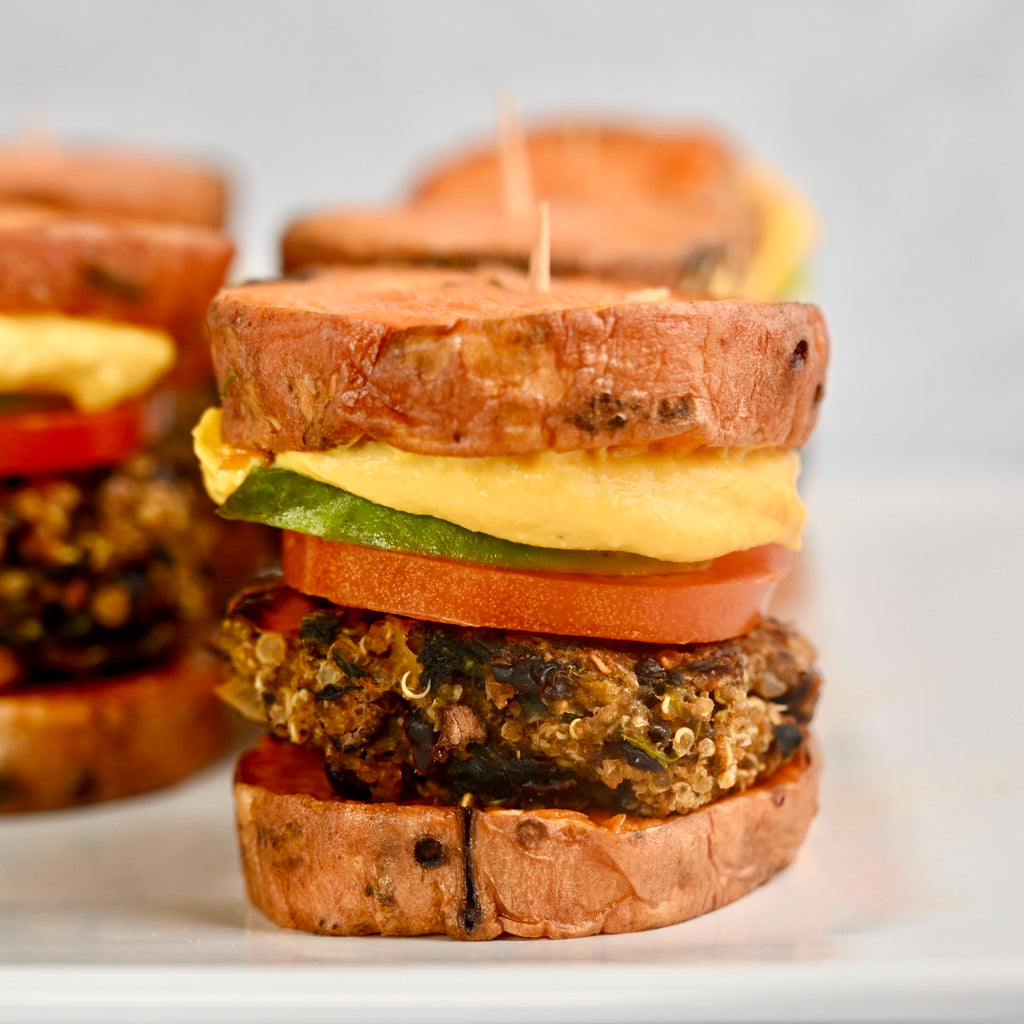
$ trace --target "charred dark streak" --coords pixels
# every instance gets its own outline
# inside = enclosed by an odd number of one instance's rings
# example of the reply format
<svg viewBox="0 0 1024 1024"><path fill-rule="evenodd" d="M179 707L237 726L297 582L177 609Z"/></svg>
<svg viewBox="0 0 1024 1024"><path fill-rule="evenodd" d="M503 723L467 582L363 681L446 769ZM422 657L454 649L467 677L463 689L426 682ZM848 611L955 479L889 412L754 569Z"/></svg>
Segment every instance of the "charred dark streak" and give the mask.
<svg viewBox="0 0 1024 1024"><path fill-rule="evenodd" d="M274 850L279 850L287 843L297 840L302 834L302 828L293 822L283 826L277 827L262 825L258 826L256 834L257 842L260 847L269 847Z"/></svg>
<svg viewBox="0 0 1024 1024"><path fill-rule="evenodd" d="M429 870L437 867L444 863L447 858L447 853L443 844L434 836L422 836L415 841L413 853L414 858L421 867Z"/></svg>
<svg viewBox="0 0 1024 1024"><path fill-rule="evenodd" d="M663 398L659 400L657 411L659 421L666 422L689 418L692 413L693 405L692 400L687 396L678 396L674 398Z"/></svg>
<svg viewBox="0 0 1024 1024"><path fill-rule="evenodd" d="M637 747L624 741L620 743L610 744L606 748L610 757L620 757L625 760L627 764L634 768L654 774L661 772L664 767L658 760Z"/></svg>
<svg viewBox="0 0 1024 1024"><path fill-rule="evenodd" d="M586 399L582 410L568 417L568 421L583 432L592 433L602 429L612 431L621 429L629 424L630 418L626 413L632 413L642 417L644 413L644 403L638 399L626 400L607 392Z"/></svg>
<svg viewBox="0 0 1024 1024"><path fill-rule="evenodd" d="M482 251L475 253L457 253L443 254L423 253L411 254L403 259L395 261L407 266L426 267L430 268L463 270L476 268L481 264L493 264L500 263L526 270L528 263L528 257L517 258ZM445 287L459 287L460 281L445 282ZM362 261L368 265L374 263L373 258Z"/></svg>
<svg viewBox="0 0 1024 1024"><path fill-rule="evenodd" d="M95 798L99 788L99 779L90 769L84 768L78 776L71 789L71 798L77 802L86 802Z"/></svg>
<svg viewBox="0 0 1024 1024"><path fill-rule="evenodd" d="M364 679L369 677L370 673L364 669L351 663L340 654L336 649L331 652L332 659L336 666L350 679Z"/></svg>
<svg viewBox="0 0 1024 1024"><path fill-rule="evenodd" d="M337 615L328 610L318 609L304 615L300 621L299 628L299 635L304 644L314 647L328 647L333 643L341 629L341 623Z"/></svg>
<svg viewBox="0 0 1024 1024"><path fill-rule="evenodd" d="M20 795L21 787L17 778L9 774L0 774L0 806L5 802L11 802Z"/></svg>
<svg viewBox="0 0 1024 1024"><path fill-rule="evenodd" d="M19 188L5 193L4 203L23 203L34 206L41 206L56 210L62 209L62 204L59 197L43 189L29 188Z"/></svg>
<svg viewBox="0 0 1024 1024"><path fill-rule="evenodd" d="M778 702L787 707L798 723L808 723L812 718L820 691L821 679L817 672L806 671L800 673L796 685L779 698Z"/></svg>
<svg viewBox="0 0 1024 1024"><path fill-rule="evenodd" d="M407 718L404 725L404 731L411 745L413 762L416 771L422 774L427 773L434 763L432 749L436 740L436 735L433 725L425 718L416 713Z"/></svg>
<svg viewBox="0 0 1024 1024"><path fill-rule="evenodd" d="M495 679L501 683L510 685L520 693L547 701L568 700L574 695L576 688L570 673L564 665L554 660L547 660L540 654L532 654L510 661L492 662L491 669Z"/></svg>
<svg viewBox="0 0 1024 1024"><path fill-rule="evenodd" d="M790 365L793 370L801 370L806 364L808 356L809 347L806 339L800 339L796 345L790 357Z"/></svg>
<svg viewBox="0 0 1024 1024"><path fill-rule="evenodd" d="M89 287L96 290L107 292L128 303L138 303L144 298L145 292L144 288L137 282L121 277L98 265L86 265L82 271L83 282Z"/></svg>
<svg viewBox="0 0 1024 1024"><path fill-rule="evenodd" d="M535 818L528 818L519 822L516 828L516 839L520 846L527 848L538 846L547 838L548 829L541 821Z"/></svg>
<svg viewBox="0 0 1024 1024"><path fill-rule="evenodd" d="M336 700L345 694L358 688L355 684L346 686L328 685L319 691L314 692L314 696L317 700L332 701Z"/></svg>
<svg viewBox="0 0 1024 1024"><path fill-rule="evenodd" d="M493 655L492 648L480 641L465 641L450 633L439 630L425 633L418 658L423 668L420 682L426 684L429 693L455 676L475 679L480 677L483 665L487 663Z"/></svg>
<svg viewBox="0 0 1024 1024"><path fill-rule="evenodd" d="M729 674L731 668L729 659L720 657L711 657L696 660L679 665L678 670L688 677L694 674L699 674L709 676Z"/></svg>
<svg viewBox="0 0 1024 1024"><path fill-rule="evenodd" d="M666 748L671 745L672 733L665 725L660 722L656 722L648 728L648 736L651 741L660 747Z"/></svg>
<svg viewBox="0 0 1024 1024"><path fill-rule="evenodd" d="M334 791L341 797L345 799L369 802L372 797L370 788L356 777L354 773L346 771L335 771L328 762L325 766L327 778Z"/></svg>
<svg viewBox="0 0 1024 1024"><path fill-rule="evenodd" d="M227 608L227 615L246 618L259 629L265 629L265 618L275 607L278 599L281 583L276 580L269 580L246 587L233 597Z"/></svg>
<svg viewBox="0 0 1024 1024"><path fill-rule="evenodd" d="M472 861L472 837L475 811L469 807L459 807L462 829L463 844L462 849L464 876L464 888L463 905L458 914L458 925L467 933L472 932L482 919L482 909L476 887Z"/></svg>
<svg viewBox="0 0 1024 1024"><path fill-rule="evenodd" d="M667 670L656 661L653 657L645 656L636 662L634 669L635 674L639 680L647 682L652 682L665 680L667 676Z"/></svg>
<svg viewBox="0 0 1024 1024"><path fill-rule="evenodd" d="M791 723L785 723L774 726L773 731L773 736L783 759L789 759L803 743L803 733L799 726Z"/></svg>

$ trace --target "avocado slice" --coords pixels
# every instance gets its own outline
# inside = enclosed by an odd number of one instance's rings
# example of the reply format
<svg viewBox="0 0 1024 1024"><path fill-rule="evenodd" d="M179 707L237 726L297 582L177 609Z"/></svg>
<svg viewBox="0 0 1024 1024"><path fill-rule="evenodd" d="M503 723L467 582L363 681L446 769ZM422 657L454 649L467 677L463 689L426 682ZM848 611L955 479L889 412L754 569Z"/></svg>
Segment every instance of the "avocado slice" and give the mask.
<svg viewBox="0 0 1024 1024"><path fill-rule="evenodd" d="M231 520L244 520L321 537L328 540L495 567L586 574L643 575L679 571L692 567L624 552L598 552L541 548L500 539L464 528L435 517L406 513L382 506L344 490L285 469L256 467L218 510L218 515Z"/></svg>

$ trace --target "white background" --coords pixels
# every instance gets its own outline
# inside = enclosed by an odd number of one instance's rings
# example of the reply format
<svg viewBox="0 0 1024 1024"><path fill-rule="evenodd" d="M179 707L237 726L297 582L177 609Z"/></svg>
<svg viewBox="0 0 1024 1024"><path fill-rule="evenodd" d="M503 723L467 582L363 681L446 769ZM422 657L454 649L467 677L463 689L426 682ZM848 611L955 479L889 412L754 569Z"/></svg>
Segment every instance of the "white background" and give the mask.
<svg viewBox="0 0 1024 1024"><path fill-rule="evenodd" d="M814 265L813 293L826 310L836 345L829 397L817 444L822 471L916 473L957 465L1024 468L1024 304L1021 299L1024 241L1024 5L1011 2L655 2L648 0L473 2L223 2L5 0L0 3L0 135L41 128L75 140L133 140L213 156L231 166L239 188L235 224L242 249L237 269L246 275L272 271L280 228L295 211L329 202L379 200L395 196L425 158L492 130L495 94L512 89L527 116L583 109L716 121L748 148L769 158L803 186L820 211L825 229Z"/></svg>
<svg viewBox="0 0 1024 1024"><path fill-rule="evenodd" d="M492 129L495 94L513 89L527 117L577 110L712 120L798 181L819 209L824 227L811 285L831 324L834 354L823 421L807 455L808 553L788 602L819 647L828 683L817 729L828 756L822 810L796 868L739 904L677 929L618 939L460 949L441 943L323 940L276 931L245 908L230 835L229 761L179 790L108 807L0 823L0 978L13 1019L80 1020L79 1003L105 1019L220 1019L285 1020L303 999L305 1020L352 1019L389 1000L390 1019L469 1020L484 1005L495 1019L540 1019L562 994L558 1020L667 1019L1024 1020L1024 788L1020 773L1024 683L1017 644L1024 618L1024 242L1024 4L989 2L808 3L482 2L14 2L0 0L0 135L40 128L73 140L140 141L223 160L237 177L238 274L271 273L281 226L306 206L396 197L423 159ZM336 973L296 980L260 970L223 979L214 966L330 964ZM123 966L207 964L189 976L124 973Z"/></svg>

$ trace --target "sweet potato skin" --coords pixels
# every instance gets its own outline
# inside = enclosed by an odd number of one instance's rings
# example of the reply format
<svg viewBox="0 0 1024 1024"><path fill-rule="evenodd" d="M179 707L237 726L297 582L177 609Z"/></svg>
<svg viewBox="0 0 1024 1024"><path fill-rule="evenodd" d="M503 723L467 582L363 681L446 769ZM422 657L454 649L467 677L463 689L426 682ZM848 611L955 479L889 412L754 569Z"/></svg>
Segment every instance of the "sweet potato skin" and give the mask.
<svg viewBox="0 0 1024 1024"><path fill-rule="evenodd" d="M327 269L304 278L224 289L213 302L207 320L224 408L224 437L233 444L270 450L323 450L364 435L423 454L484 456L668 441L681 448L768 445L801 446L812 431L824 390L829 338L820 310L808 304L690 300L656 297L619 285L583 279L562 279L546 294L529 293L523 275L486 269L470 272L406 268Z"/></svg>
<svg viewBox="0 0 1024 1024"><path fill-rule="evenodd" d="M171 785L207 765L224 750L228 737L226 712L212 692L219 681L219 667L210 656L197 653L172 664L108 679L21 687L0 696L0 812L50 810L124 797Z"/></svg>
<svg viewBox="0 0 1024 1024"><path fill-rule="evenodd" d="M445 935L460 939L491 939L504 935L558 938L636 931L677 923L729 903L757 887L792 861L816 811L820 757L812 743L764 783L687 815L667 819L597 818L572 810L527 811L361 803L334 798L318 761L298 748L265 739L260 747L243 755L236 773L235 790L240 845L249 898L274 924L324 934Z"/></svg>

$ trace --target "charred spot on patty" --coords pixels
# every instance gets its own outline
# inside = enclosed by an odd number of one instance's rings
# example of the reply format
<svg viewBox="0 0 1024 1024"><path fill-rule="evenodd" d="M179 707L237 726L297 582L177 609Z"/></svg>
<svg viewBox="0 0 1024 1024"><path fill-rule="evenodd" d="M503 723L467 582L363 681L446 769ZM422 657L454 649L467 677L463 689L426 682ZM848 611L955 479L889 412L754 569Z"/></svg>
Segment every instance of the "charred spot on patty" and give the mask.
<svg viewBox="0 0 1024 1024"><path fill-rule="evenodd" d="M607 745L605 751L607 756L621 758L632 767L651 773L660 773L665 766L665 762L649 753L636 744L625 741L620 741Z"/></svg>
<svg viewBox="0 0 1024 1024"><path fill-rule="evenodd" d="M236 601L216 643L230 661L234 678L224 691L229 700L276 735L320 751L348 794L371 800L417 800L451 805L470 798L476 806L596 808L655 816L689 811L769 775L800 746L821 685L811 647L797 632L770 619L743 637L717 643L669 646L585 641L579 639L449 626L333 606L275 583L263 585L261 602ZM283 659L259 659L261 649L287 649ZM286 615L266 607L273 592Z"/></svg>
<svg viewBox="0 0 1024 1024"><path fill-rule="evenodd" d="M371 788L363 782L351 771L336 770L328 762L325 766L326 776L335 793L345 799L367 801L371 798Z"/></svg>
<svg viewBox="0 0 1024 1024"><path fill-rule="evenodd" d="M302 641L315 649L330 647L340 631L341 623L337 615L327 609L316 609L303 617L299 626L299 634Z"/></svg>
<svg viewBox="0 0 1024 1024"><path fill-rule="evenodd" d="M778 745L783 758L788 759L803 743L803 733L799 726L793 723L785 722L773 727L773 737Z"/></svg>
<svg viewBox="0 0 1024 1024"><path fill-rule="evenodd" d="M464 758L451 760L442 774L456 801L469 794L478 802L487 805L534 807L543 806L566 806L566 797L576 793L575 806L582 806L585 802L583 795L577 792L581 787L581 781L568 772L557 768L552 763L529 758L509 759L500 757L486 746L476 744L469 747ZM559 798L551 799L556 793Z"/></svg>
<svg viewBox="0 0 1024 1024"><path fill-rule="evenodd" d="M811 720L818 698L821 684L820 674L812 671L803 671L797 677L795 685L784 691L779 698L779 702L787 707L797 722L805 724Z"/></svg>
<svg viewBox="0 0 1024 1024"><path fill-rule="evenodd" d="M483 669L493 656L493 650L482 642L462 638L449 630L427 631L423 636L419 652L419 661L423 668L422 681L430 689L457 676L475 679L481 678Z"/></svg>
<svg viewBox="0 0 1024 1024"><path fill-rule="evenodd" d="M409 741L413 767L421 774L426 774L434 764L434 757L433 750L436 738L436 733L433 725L424 717L420 716L417 712L413 712L404 718L404 732Z"/></svg>
<svg viewBox="0 0 1024 1024"><path fill-rule="evenodd" d="M563 663L527 649L520 648L506 655L502 651L502 660L491 662L490 669L496 681L510 685L521 695L538 698L547 706L558 701L571 699L575 692L575 686L570 669Z"/></svg>

